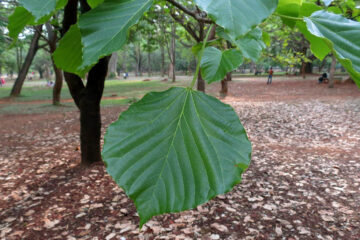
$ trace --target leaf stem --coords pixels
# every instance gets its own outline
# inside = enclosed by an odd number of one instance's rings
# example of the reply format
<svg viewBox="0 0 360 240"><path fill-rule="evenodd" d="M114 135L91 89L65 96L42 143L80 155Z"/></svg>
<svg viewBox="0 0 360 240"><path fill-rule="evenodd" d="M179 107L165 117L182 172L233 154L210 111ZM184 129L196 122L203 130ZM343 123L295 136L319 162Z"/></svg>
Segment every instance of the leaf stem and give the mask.
<svg viewBox="0 0 360 240"><path fill-rule="evenodd" d="M276 13L274 13L274 15L279 17L291 20L302 21L304 20L304 18L294 17L280 14Z"/></svg>
<svg viewBox="0 0 360 240"><path fill-rule="evenodd" d="M211 31L214 26L214 24L211 24L209 28L205 38L203 42L202 48L199 54L196 70L194 75L193 80L190 86L191 90L193 88L197 80L200 69L201 62L204 51L205 48Z"/></svg>

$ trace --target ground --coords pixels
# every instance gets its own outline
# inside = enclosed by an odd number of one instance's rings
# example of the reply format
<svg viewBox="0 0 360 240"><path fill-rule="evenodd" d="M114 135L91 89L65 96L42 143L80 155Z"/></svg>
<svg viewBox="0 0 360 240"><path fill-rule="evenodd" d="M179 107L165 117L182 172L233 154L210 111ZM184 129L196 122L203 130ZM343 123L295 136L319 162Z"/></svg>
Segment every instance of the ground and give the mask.
<svg viewBox="0 0 360 240"><path fill-rule="evenodd" d="M155 217L139 231L139 220L133 204L107 174L102 163L96 164L89 168L78 167L80 159L78 136L79 129L78 112L72 105L64 111L55 111L44 108L37 113L21 114L27 106L39 104L46 99L24 99L14 103L9 100L0 101L0 134L1 138L0 159L0 239L195 239L360 239L360 92L354 84L336 85L335 89L328 89L327 85L317 84L315 78L301 79L275 78L272 85L265 85L266 79L237 79L230 83L230 95L223 100L234 107L246 129L253 144L253 156L250 168L244 175L242 182L229 193L218 197L194 210ZM119 113L125 110L134 94L112 93L109 89L105 96L109 98L130 100L103 108L103 118L104 128L118 117ZM160 90L172 85L157 81L151 88ZM207 87L210 94L217 95L219 83ZM10 112L3 109L14 104ZM177 85L186 85L185 79ZM134 96L139 98L142 92Z"/></svg>

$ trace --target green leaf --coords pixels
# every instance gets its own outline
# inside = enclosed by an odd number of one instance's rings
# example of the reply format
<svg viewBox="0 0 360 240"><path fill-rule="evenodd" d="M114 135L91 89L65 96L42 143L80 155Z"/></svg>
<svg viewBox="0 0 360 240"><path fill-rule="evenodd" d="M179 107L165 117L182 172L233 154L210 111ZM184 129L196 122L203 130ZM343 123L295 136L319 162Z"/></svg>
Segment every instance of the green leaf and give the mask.
<svg viewBox="0 0 360 240"><path fill-rule="evenodd" d="M251 156L251 145L237 115L229 105L224 104L218 100L203 93L194 91L188 88L172 88L164 92L147 94L143 99L133 105L120 116L119 120L110 125L106 134L104 148L102 154L108 172L116 182L134 202L140 217L140 227L153 216L165 213L178 212L194 208L206 202L219 194L223 194L229 191L241 181L241 174L249 167Z"/></svg>
<svg viewBox="0 0 360 240"><path fill-rule="evenodd" d="M103 0L87 0L87 1L91 8L95 8L96 7L105 1Z"/></svg>
<svg viewBox="0 0 360 240"><path fill-rule="evenodd" d="M260 28L256 28L254 29L244 36L236 40L236 44L239 49L240 49L244 56L245 57L254 61L257 61L261 55L263 49L266 47L262 39L262 35L263 35L262 31Z"/></svg>
<svg viewBox="0 0 360 240"><path fill-rule="evenodd" d="M56 5L56 10L59 10L65 7L68 1L69 0L57 0Z"/></svg>
<svg viewBox="0 0 360 240"><path fill-rule="evenodd" d="M331 50L353 78L360 88L360 23L358 22L347 19L340 15L338 15L324 11L319 11L314 13L309 17L304 20L310 33L318 38L323 39Z"/></svg>
<svg viewBox="0 0 360 240"><path fill-rule="evenodd" d="M77 25L72 25L70 29L60 41L58 46L56 50L53 54L53 58L55 63L57 67L67 72L77 73L80 77L84 77L86 73L89 69L82 70L78 68L82 63L83 56L82 49L83 47L81 41L81 35L80 30Z"/></svg>
<svg viewBox="0 0 360 240"><path fill-rule="evenodd" d="M197 43L196 45L192 46L192 52L195 56L199 56L198 55L202 49L203 45L203 42L199 42L201 43ZM219 40L215 39L216 40L211 40L206 42L206 47L211 46L215 46L219 44L220 43Z"/></svg>
<svg viewBox="0 0 360 240"><path fill-rule="evenodd" d="M262 31L260 28L256 28L247 33L245 36L242 36L235 40L228 34L227 34L223 28L219 27L217 27L216 31L217 35L226 40L232 43L238 47L246 58L248 58L254 61L258 60L261 54L263 49L266 47L263 41Z"/></svg>
<svg viewBox="0 0 360 240"><path fill-rule="evenodd" d="M301 6L300 10L299 17L307 17L311 15L313 13L317 11L322 10L322 8L314 3L312 3L304 2Z"/></svg>
<svg viewBox="0 0 360 240"><path fill-rule="evenodd" d="M312 47L310 47L312 52L318 59L323 60L330 52L331 51L324 39L320 38L317 37L311 34L308 30L305 22L303 21L297 21L296 25L305 37L310 43ZM300 17L308 17L315 12L321 10L321 7L320 7L313 3L308 3L304 2L301 7L300 12Z"/></svg>
<svg viewBox="0 0 360 240"><path fill-rule="evenodd" d="M130 27L136 23L143 14L152 4L152 0L106 0L101 5L80 16L78 27L71 32L65 33L66 40L62 41L54 56L55 60L57 66L67 72L74 73L82 77L93 66L97 63L99 59L112 53L120 49L126 43L127 32ZM73 60L68 60L70 55L76 58ZM81 50L74 47L82 46ZM74 37L74 42L70 41ZM71 34L73 36L66 36Z"/></svg>
<svg viewBox="0 0 360 240"><path fill-rule="evenodd" d="M44 23L48 21L50 18L55 9L52 9L52 10L49 14L45 15L42 14L38 15L41 18L36 19L30 11L23 7L16 7L14 12L9 18L8 31L9 29L9 36L13 38L15 40L17 40L18 36L24 29L27 25L39 25ZM68 0L57 0L56 3L56 10L58 10L62 8L66 5L67 1ZM32 6L33 3L36 4L40 3L39 2L35 1L27 1L23 0L24 5L27 7ZM31 7L30 10L34 11L35 10ZM36 13L39 14L39 12Z"/></svg>
<svg viewBox="0 0 360 240"><path fill-rule="evenodd" d="M42 18L52 13L56 8L57 1L55 0L45 0L47 1L41 0L19 0L19 3L25 8L35 17L35 21L37 22L38 21Z"/></svg>
<svg viewBox="0 0 360 240"><path fill-rule="evenodd" d="M263 32L262 37L263 42L267 45L266 46L270 47L271 45L271 39L270 35L266 32Z"/></svg>
<svg viewBox="0 0 360 240"><path fill-rule="evenodd" d="M95 64L99 59L120 49L126 43L127 32L130 27L136 23L149 8L152 4L153 0L105 0L104 3L81 16L79 20L79 26L82 37L82 42L84 47L83 54L83 62L79 69L84 69Z"/></svg>
<svg viewBox="0 0 360 240"><path fill-rule="evenodd" d="M279 0L279 2L276 12L282 15L294 17L298 17L300 12L300 9L302 5L302 0ZM294 20L290 20L285 18L281 18L283 22L291 27L294 27L296 23L296 21Z"/></svg>
<svg viewBox="0 0 360 240"><path fill-rule="evenodd" d="M223 51L223 52L213 47L209 47L204 50L204 52L201 63L201 73L203 78L209 83L223 80L226 74L236 69L243 61L243 57L240 51L234 49Z"/></svg>
<svg viewBox="0 0 360 240"><path fill-rule="evenodd" d="M264 20L274 12L277 6L278 0L221 0L223 1L215 0L195 0L195 3L203 10L208 13L209 17L213 19L219 26L223 27L228 34L229 34L235 39L240 36L244 35Z"/></svg>
<svg viewBox="0 0 360 240"><path fill-rule="evenodd" d="M35 19L29 11L28 11L23 7L16 7L14 12L13 13L9 18L8 31L9 29L9 36L15 40L19 37L18 36L29 23L34 21Z"/></svg>

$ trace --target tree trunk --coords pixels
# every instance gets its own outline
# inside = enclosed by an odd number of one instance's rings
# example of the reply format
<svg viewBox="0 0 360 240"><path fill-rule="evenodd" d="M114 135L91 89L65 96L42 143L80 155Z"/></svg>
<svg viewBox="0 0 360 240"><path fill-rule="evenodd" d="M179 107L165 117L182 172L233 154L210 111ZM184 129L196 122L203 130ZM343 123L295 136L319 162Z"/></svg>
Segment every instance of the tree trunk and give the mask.
<svg viewBox="0 0 360 240"><path fill-rule="evenodd" d="M42 79L43 79L43 70L42 69L38 69L39 74L39 78Z"/></svg>
<svg viewBox="0 0 360 240"><path fill-rule="evenodd" d="M136 44L135 46L135 50L136 66L136 74L134 75L138 76L142 76L142 71L141 66L142 68L141 64L142 60L141 52L141 48L140 44Z"/></svg>
<svg viewBox="0 0 360 240"><path fill-rule="evenodd" d="M63 77L62 70L56 67L55 63L53 61L53 67L55 75L55 83L53 89L53 105L60 105L61 97L61 93L63 82Z"/></svg>
<svg viewBox="0 0 360 240"><path fill-rule="evenodd" d="M232 74L233 76L232 72L231 72L227 74L226 77L227 81L232 81Z"/></svg>
<svg viewBox="0 0 360 240"><path fill-rule="evenodd" d="M220 97L223 98L227 96L228 92L228 83L227 78L224 78L221 82L221 86Z"/></svg>
<svg viewBox="0 0 360 240"><path fill-rule="evenodd" d="M53 89L53 97L52 102L54 106L60 105L61 97L61 93L63 82L63 77L62 70L56 67L55 63L54 62L53 57L51 57L53 69L55 74L55 83ZM55 52L57 44L58 37L56 32L55 32L53 27L49 22L45 24L48 34L48 41L50 49L51 54Z"/></svg>
<svg viewBox="0 0 360 240"><path fill-rule="evenodd" d="M29 47L29 49L27 55L23 64L16 80L10 94L11 97L15 97L19 96L24 82L25 80L30 67L33 60L39 47L38 45L42 29L42 25L34 27L35 29L34 35Z"/></svg>
<svg viewBox="0 0 360 240"><path fill-rule="evenodd" d="M50 69L50 68L46 63L45 66L45 71L44 75L46 80L49 81L51 80Z"/></svg>
<svg viewBox="0 0 360 240"><path fill-rule="evenodd" d="M104 58L99 61L99 63L93 67L89 73L87 86L81 94L81 98L79 102L80 114L81 131L80 135L81 145L81 150L82 164L87 165L91 164L95 162L101 161L101 148L100 144L101 132L101 125L100 102L102 97L104 86L105 78L107 74L107 70L109 58Z"/></svg>
<svg viewBox="0 0 360 240"><path fill-rule="evenodd" d="M160 47L161 49L161 76L164 77L165 75L165 50L163 45L162 43Z"/></svg>
<svg viewBox="0 0 360 240"><path fill-rule="evenodd" d="M117 74L117 68L118 56L117 52L114 52L111 56L108 67L108 75L112 73Z"/></svg>
<svg viewBox="0 0 360 240"><path fill-rule="evenodd" d="M17 46L16 49L16 60L18 73L20 73L22 68L23 62L22 58L23 54L23 48L20 44L20 46Z"/></svg>
<svg viewBox="0 0 360 240"><path fill-rule="evenodd" d="M197 84L197 90L200 91L205 92L205 82L202 77L201 74L201 68L198 75Z"/></svg>
<svg viewBox="0 0 360 240"><path fill-rule="evenodd" d="M175 82L176 80L176 37L175 39L176 31L176 26L174 22L172 22L171 29L172 29L171 46L171 58L172 74L172 82Z"/></svg>
<svg viewBox="0 0 360 240"><path fill-rule="evenodd" d="M149 51L147 55L148 61L148 77L151 77L151 72L152 74L151 67L151 54Z"/></svg>
<svg viewBox="0 0 360 240"><path fill-rule="evenodd" d="M88 74L88 79L86 87L85 87L81 78L74 74L64 72L65 79L69 87L70 92L77 106L80 110L80 121L81 163L84 165L89 165L95 162L101 161L101 149L100 144L101 130L101 126L100 103L104 88L104 84L107 73L109 58L111 57L106 57L99 60L99 62L92 68ZM77 23L77 8L78 0L69 0L65 8L64 14L63 29L64 30L63 35L68 31L71 25ZM81 1L82 5L85 6L88 11L90 8L86 3L86 1Z"/></svg>
<svg viewBox="0 0 360 240"><path fill-rule="evenodd" d="M302 75L308 74L312 74L313 73L312 68L313 70L313 66L311 62L302 62L300 73Z"/></svg>
<svg viewBox="0 0 360 240"><path fill-rule="evenodd" d="M329 86L329 88L334 88L335 75L336 65L336 60L335 56L332 56L332 60L330 70Z"/></svg>
<svg viewBox="0 0 360 240"><path fill-rule="evenodd" d="M205 82L202 77L201 74L201 68L200 68L197 81L197 90L200 91L205 92ZM203 42L205 38L204 25L203 23L199 23L200 29L200 38ZM207 30L211 32L208 39L207 40L209 41L215 39L216 31L216 27L212 27L212 29Z"/></svg>

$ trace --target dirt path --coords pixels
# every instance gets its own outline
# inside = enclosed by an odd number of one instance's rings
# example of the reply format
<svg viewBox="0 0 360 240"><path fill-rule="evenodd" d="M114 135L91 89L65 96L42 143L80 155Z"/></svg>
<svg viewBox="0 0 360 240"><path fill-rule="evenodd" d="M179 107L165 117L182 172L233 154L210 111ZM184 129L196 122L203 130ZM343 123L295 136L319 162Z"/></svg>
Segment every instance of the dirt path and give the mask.
<svg viewBox="0 0 360 240"><path fill-rule="evenodd" d="M252 164L244 176L243 182L231 192L193 210L181 213L156 217L138 231L138 218L133 204L108 176L102 164L98 164L86 169L79 168L78 112L52 113L32 115L0 115L1 128L0 171L0 238L6 239L233 239L360 239L360 91L353 85L337 85L335 89L328 89L326 85L318 85L313 81L280 81L268 86L259 80L250 82L238 81L230 82L230 96L223 100L233 106L247 130L254 147ZM125 108L105 108L103 112L103 122L105 126L114 121ZM213 85L208 89L213 92L219 92L219 85Z"/></svg>

